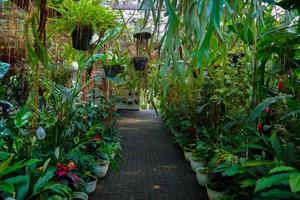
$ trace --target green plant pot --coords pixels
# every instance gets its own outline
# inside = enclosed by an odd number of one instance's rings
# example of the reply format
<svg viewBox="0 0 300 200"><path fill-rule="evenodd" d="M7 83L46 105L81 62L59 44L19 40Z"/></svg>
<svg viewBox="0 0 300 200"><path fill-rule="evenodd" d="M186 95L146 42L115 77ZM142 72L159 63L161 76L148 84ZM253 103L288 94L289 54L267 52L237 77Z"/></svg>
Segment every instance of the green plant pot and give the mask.
<svg viewBox="0 0 300 200"><path fill-rule="evenodd" d="M90 43L94 32L93 32L92 28L88 27L89 28L78 27L73 31L71 35L72 37L72 42L73 48L77 50L81 50L85 51L89 50L90 46Z"/></svg>
<svg viewBox="0 0 300 200"><path fill-rule="evenodd" d="M200 167L204 167L205 165L205 161L197 161L193 160L192 156L190 159L190 161L191 169L196 172L196 168Z"/></svg>
<svg viewBox="0 0 300 200"><path fill-rule="evenodd" d="M224 192L215 191L211 189L207 186L207 183L206 185L207 194L209 199L210 200L220 200L225 197L226 193Z"/></svg>
<svg viewBox="0 0 300 200"><path fill-rule="evenodd" d="M208 174L203 172L204 168L205 167L200 167L196 168L196 174L197 180L199 184L200 185L204 187L206 186L207 182L207 180Z"/></svg>
<svg viewBox="0 0 300 200"><path fill-rule="evenodd" d="M103 161L100 163L94 164L93 167L93 173L99 178L105 177L107 173L109 166L110 162L108 161Z"/></svg>

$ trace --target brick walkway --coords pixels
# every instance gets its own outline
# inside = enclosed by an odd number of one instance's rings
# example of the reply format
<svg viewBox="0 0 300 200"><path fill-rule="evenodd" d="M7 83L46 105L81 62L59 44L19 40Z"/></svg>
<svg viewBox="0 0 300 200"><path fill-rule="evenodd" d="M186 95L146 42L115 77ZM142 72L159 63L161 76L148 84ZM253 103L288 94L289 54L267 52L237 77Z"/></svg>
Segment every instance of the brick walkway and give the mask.
<svg viewBox="0 0 300 200"><path fill-rule="evenodd" d="M99 200L173 200L206 200L206 190L198 185L195 175L190 168L189 163L184 160L182 151L174 141L161 120L156 117L155 112L145 111L123 111L119 120L118 119L119 130L122 136L122 144L124 157L125 161L121 164L119 173L110 169L108 174L105 178L101 180L97 187L96 193L92 195L90 199Z"/></svg>

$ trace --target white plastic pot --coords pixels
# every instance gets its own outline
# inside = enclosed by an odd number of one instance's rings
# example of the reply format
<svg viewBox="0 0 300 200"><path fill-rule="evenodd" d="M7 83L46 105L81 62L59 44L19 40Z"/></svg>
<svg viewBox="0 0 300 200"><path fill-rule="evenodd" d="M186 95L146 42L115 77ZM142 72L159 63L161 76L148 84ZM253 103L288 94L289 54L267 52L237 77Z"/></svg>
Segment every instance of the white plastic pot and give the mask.
<svg viewBox="0 0 300 200"><path fill-rule="evenodd" d="M206 183L207 196L208 195L209 200L220 200L224 197L226 193L225 192L221 192L215 191L211 189L208 188Z"/></svg>
<svg viewBox="0 0 300 200"><path fill-rule="evenodd" d="M85 186L87 194L88 193L93 193L96 189L97 182L98 180L96 176L95 178L97 179L91 182L87 182Z"/></svg>
<svg viewBox="0 0 300 200"><path fill-rule="evenodd" d="M71 199L75 199L88 200L88 195L86 193L82 192L73 192L73 198Z"/></svg>
<svg viewBox="0 0 300 200"><path fill-rule="evenodd" d="M109 166L110 162L108 161L104 161L106 160L102 161L100 162L102 163L94 164L93 167L94 169L93 170L94 174L98 177L101 178L105 176L106 176Z"/></svg>
<svg viewBox="0 0 300 200"><path fill-rule="evenodd" d="M191 156L192 158L192 153L193 152L189 151L184 150L184 156L186 161L190 161Z"/></svg>
<svg viewBox="0 0 300 200"><path fill-rule="evenodd" d="M201 171L205 168L203 167L200 167L196 168L196 175L198 183L202 186L205 187L207 183L207 177L209 175L202 172Z"/></svg>
<svg viewBox="0 0 300 200"><path fill-rule="evenodd" d="M204 161L198 162L200 161L194 161L191 156L190 160L190 164L193 171L196 171L196 168L201 167L202 167L206 164L205 163Z"/></svg>

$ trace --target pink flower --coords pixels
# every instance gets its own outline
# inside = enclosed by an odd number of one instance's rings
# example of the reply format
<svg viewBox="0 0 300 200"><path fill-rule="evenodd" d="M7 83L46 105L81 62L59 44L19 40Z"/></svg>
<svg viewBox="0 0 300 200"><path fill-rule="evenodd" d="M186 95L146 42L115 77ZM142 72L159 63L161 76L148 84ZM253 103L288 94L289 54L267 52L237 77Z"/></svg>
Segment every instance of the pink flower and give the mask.
<svg viewBox="0 0 300 200"><path fill-rule="evenodd" d="M101 138L98 134L94 136L94 140L96 141L100 141L101 139Z"/></svg>
<svg viewBox="0 0 300 200"><path fill-rule="evenodd" d="M257 129L261 132L263 132L263 129L264 125L260 123L257 125Z"/></svg>
<svg viewBox="0 0 300 200"><path fill-rule="evenodd" d="M268 108L265 108L264 112L267 113L269 113L270 116L274 115L273 114L273 112L271 108L267 107Z"/></svg>
<svg viewBox="0 0 300 200"><path fill-rule="evenodd" d="M75 170L77 166L71 159L69 162L68 160L67 166L69 171Z"/></svg>
<svg viewBox="0 0 300 200"><path fill-rule="evenodd" d="M192 127L190 127L187 129L188 133L193 134L196 132L196 128Z"/></svg>
<svg viewBox="0 0 300 200"><path fill-rule="evenodd" d="M74 183L78 183L80 181L80 177L78 175L74 174L72 174L72 180Z"/></svg>

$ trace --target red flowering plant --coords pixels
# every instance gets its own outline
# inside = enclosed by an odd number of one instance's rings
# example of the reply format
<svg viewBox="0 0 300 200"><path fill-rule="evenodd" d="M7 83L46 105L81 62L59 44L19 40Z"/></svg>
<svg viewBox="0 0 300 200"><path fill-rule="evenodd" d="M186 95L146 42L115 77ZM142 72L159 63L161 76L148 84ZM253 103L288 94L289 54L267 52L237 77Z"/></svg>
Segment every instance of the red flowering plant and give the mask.
<svg viewBox="0 0 300 200"><path fill-rule="evenodd" d="M76 171L77 165L71 160L69 160L66 164L66 165L59 163L56 164L56 173L57 181L62 184L72 187L77 187L77 186L80 181L81 180L79 175L77 175Z"/></svg>
<svg viewBox="0 0 300 200"><path fill-rule="evenodd" d="M271 132L273 126L272 126L274 119L274 110L272 108L268 107L262 111L261 116L259 121L260 121L257 125L257 130L261 133L266 134Z"/></svg>

